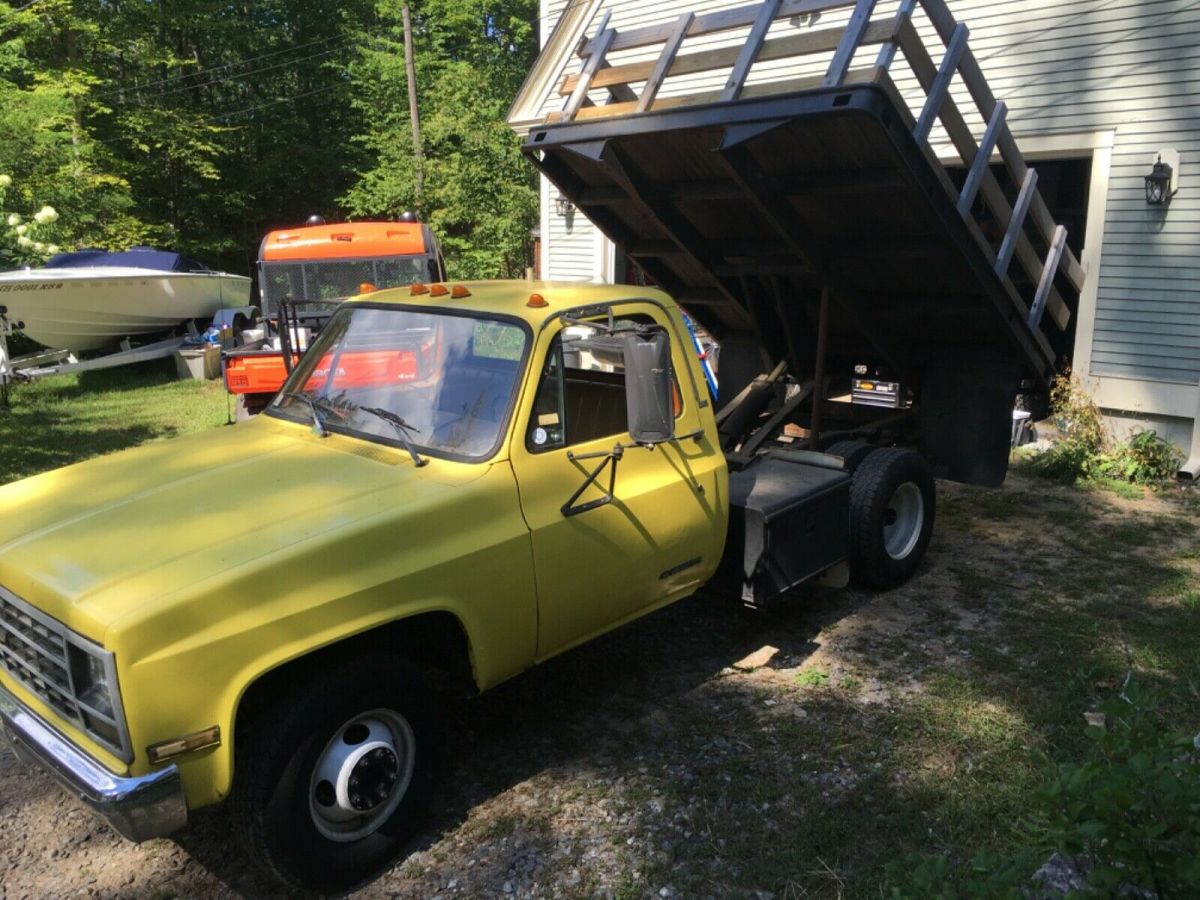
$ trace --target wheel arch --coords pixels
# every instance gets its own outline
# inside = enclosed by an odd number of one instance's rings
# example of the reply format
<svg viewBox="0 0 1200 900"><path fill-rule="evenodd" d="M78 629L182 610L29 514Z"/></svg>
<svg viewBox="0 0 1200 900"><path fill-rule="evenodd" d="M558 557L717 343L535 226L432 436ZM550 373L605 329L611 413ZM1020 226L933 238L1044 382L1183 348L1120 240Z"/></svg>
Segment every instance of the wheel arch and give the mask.
<svg viewBox="0 0 1200 900"><path fill-rule="evenodd" d="M231 714L232 729L225 749L228 756L228 777L221 790L221 795L227 795L236 776L235 763L239 732L256 710L301 681L312 677L326 667L344 665L353 660L370 656L391 655L417 665L427 672L438 687L452 693L472 693L479 690L469 632L459 616L447 610L434 610L396 619L344 637L306 653L295 656L263 669L246 682L238 696Z"/></svg>

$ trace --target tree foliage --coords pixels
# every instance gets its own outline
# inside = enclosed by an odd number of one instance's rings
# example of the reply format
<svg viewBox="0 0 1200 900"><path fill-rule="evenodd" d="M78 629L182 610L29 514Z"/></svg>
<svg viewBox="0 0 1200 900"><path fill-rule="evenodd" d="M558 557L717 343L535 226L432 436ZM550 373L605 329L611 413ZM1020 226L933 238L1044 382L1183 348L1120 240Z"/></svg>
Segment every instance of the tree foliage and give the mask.
<svg viewBox="0 0 1200 900"><path fill-rule="evenodd" d="M408 116L400 5L396 0L276 0L239 4L209 0L0 0L0 171L12 176L6 207L33 211L46 203L62 213L53 238L65 246L104 246L118 249L140 243L168 245L234 271L250 271L263 233L320 213L328 218L386 216L416 207L442 237L451 270L459 277L516 274L523 265L536 207L533 176L517 152L517 141L504 124L504 113L535 53L536 4L529 0L421 0L413 3L425 155L423 194L418 202Z"/></svg>
<svg viewBox="0 0 1200 900"><path fill-rule="evenodd" d="M418 197L403 48L400 0L381 0L377 7L379 27L375 41L352 70L358 87L355 103L372 124L358 140L371 153L371 163L344 198L351 210L360 215L393 215L411 208L427 219L442 240L452 275L462 278L520 274L529 261L529 232L537 210L536 177L518 153L519 141L504 122L505 113L534 57L537 4L531 0L419 0L412 5L423 161L423 190Z"/></svg>

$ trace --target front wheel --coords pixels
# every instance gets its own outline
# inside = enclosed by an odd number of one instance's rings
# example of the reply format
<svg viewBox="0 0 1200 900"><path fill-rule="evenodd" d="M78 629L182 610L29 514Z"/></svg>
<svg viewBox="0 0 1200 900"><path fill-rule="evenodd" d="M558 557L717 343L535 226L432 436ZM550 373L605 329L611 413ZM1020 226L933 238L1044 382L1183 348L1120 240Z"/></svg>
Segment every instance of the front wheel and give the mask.
<svg viewBox="0 0 1200 900"><path fill-rule="evenodd" d="M419 672L402 662L379 658L325 672L283 693L251 715L238 746L233 805L236 822L254 859L270 874L290 886L325 892L343 890L358 884L396 858L421 821L431 793L440 729L429 690Z"/></svg>
<svg viewBox="0 0 1200 900"><path fill-rule="evenodd" d="M853 476L850 492L850 531L851 571L854 581L879 590L895 587L907 580L919 566L931 537L935 511L935 484L928 465L922 457L912 451L895 448L875 450L863 459Z"/></svg>

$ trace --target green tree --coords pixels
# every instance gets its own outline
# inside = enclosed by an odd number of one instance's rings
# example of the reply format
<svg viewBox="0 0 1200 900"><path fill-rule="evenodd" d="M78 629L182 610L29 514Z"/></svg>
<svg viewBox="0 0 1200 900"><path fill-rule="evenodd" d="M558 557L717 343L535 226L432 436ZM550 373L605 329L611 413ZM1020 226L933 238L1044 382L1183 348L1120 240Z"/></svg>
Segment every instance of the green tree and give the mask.
<svg viewBox="0 0 1200 900"><path fill-rule="evenodd" d="M133 202L128 182L112 171L112 159L81 125L81 109L96 79L83 69L77 56L79 40L86 26L74 16L71 3L66 0L46 0L14 13L10 4L0 3L0 169L15 181L8 198L11 207L34 209L43 202L68 213L54 238L82 244L101 242L115 231L141 235L146 229L131 213Z"/></svg>
<svg viewBox="0 0 1200 900"><path fill-rule="evenodd" d="M62 213L50 238L66 247L85 245L121 249L140 242L170 246L233 271L251 271L261 237L267 230L300 222L309 215L391 215L415 206L399 3L394 0L265 0L251 4L202 0L0 0L0 171L13 177L6 204L26 216L47 203ZM504 124L504 113L535 54L534 0L423 0L415 8L427 160L423 212L443 238L456 275L518 274L525 262L527 234L537 208L533 173L520 159L515 138Z"/></svg>
<svg viewBox="0 0 1200 900"><path fill-rule="evenodd" d="M536 176L519 154L519 141L505 123L506 110L536 54L536 3L531 0L419 0L413 4L415 55L424 160L423 195L418 199L404 64L400 0L382 0L377 5L377 31L352 69L356 91L354 103L362 110L368 127L356 140L371 153L371 163L342 199L356 216L393 215L415 208L441 238L453 278L518 276L529 261L529 234L537 213Z"/></svg>

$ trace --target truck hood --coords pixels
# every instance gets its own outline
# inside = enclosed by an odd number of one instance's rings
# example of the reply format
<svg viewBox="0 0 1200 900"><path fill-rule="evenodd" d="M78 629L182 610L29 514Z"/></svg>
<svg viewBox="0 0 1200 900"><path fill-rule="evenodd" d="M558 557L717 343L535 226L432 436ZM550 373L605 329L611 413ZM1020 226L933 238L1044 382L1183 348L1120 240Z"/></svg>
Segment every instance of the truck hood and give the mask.
<svg viewBox="0 0 1200 900"><path fill-rule="evenodd" d="M434 496L480 476L488 468L436 460L416 469L405 452L338 435L320 438L304 426L260 416L255 421L121 452L0 487L0 584L86 636L102 641L104 632L121 619L219 572L251 564L328 532L341 531L362 520L437 501Z"/></svg>

